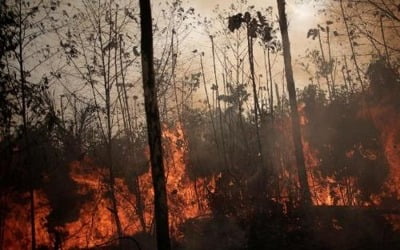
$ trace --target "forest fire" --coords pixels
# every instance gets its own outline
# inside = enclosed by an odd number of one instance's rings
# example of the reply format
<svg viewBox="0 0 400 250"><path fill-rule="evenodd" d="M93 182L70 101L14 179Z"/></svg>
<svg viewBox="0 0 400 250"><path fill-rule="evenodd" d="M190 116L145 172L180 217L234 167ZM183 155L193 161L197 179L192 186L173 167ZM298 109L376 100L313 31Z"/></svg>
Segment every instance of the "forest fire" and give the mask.
<svg viewBox="0 0 400 250"><path fill-rule="evenodd" d="M321 205L334 206L351 206L360 205L356 198L358 192L355 179L350 177L344 181L340 182L333 177L329 176L323 176L320 171L321 161L318 157L319 152L317 150L313 149L309 142L303 137L302 139L305 161L307 168L307 176L312 198L313 204L317 206ZM305 108L305 104L301 103L298 108L300 116L300 122L303 127L307 125L308 121L304 110ZM352 157L351 151L345 157Z"/></svg>
<svg viewBox="0 0 400 250"><path fill-rule="evenodd" d="M23 194L13 194L6 198L9 205L12 208L4 221L3 231L4 243L4 249L26 249L26 247L30 245L30 226L29 222L30 220L29 216L30 205L27 201L28 193ZM51 237L46 228L46 218L50 212L50 209L48 205L48 201L44 193L40 190L35 192L35 205L36 211L35 215L36 225L36 231L38 238L38 245L50 245L51 241Z"/></svg>
<svg viewBox="0 0 400 250"><path fill-rule="evenodd" d="M91 248L111 243L117 237L111 211L110 201L107 197L107 175L103 168L98 168L92 160L87 157L81 161L75 161L70 164L70 175L73 181L79 186L78 193L88 198L83 198L78 217L73 221L56 228L57 233L52 236L47 228L47 217L52 209L44 193L40 191L35 191L36 224L37 244L43 246L53 246L57 240L63 249L84 248ZM165 142L165 154L166 172L171 233L177 240L183 237L178 228L188 219L204 216L210 213L207 196L213 189L215 185L214 180L207 180L201 178L191 181L186 173L185 156L187 148L182 127L178 125L175 129L165 129L163 133ZM30 238L29 217L20 215L27 215L29 210L28 204L13 203L9 201L10 211L5 219L4 232L4 248L9 249L21 249L30 244ZM115 191L119 208L118 213L123 229L124 235L134 235L143 231L135 202L136 198L126 185L124 180L117 178ZM145 222L145 232L152 231L154 223L153 216L153 191L150 170L139 177L139 184L141 192L141 198L144 203L143 209ZM27 194L23 194L18 198L22 200L26 199Z"/></svg>
<svg viewBox="0 0 400 250"><path fill-rule="evenodd" d="M389 172L382 189L380 193L372 194L370 198L370 202L363 201L357 198L360 194L360 190L357 186L357 179L353 177L349 177L343 181L339 181L330 176L322 176L320 170L321 162L318 156L319 152L316 150L303 137L303 147L307 168L308 166L308 177L314 205L343 206L385 206L383 200L388 197L395 198L399 198L400 178L399 165L400 167L399 135L400 117L396 114L395 109L390 107L390 105L385 104L381 106L370 107L358 115L372 119L380 134L380 142L383 146L386 159L389 165ZM306 125L308 120L304 112L305 105L303 103L299 108L302 126ZM364 158L375 160L376 158L375 152L370 152L362 148L358 148L359 151L364 151L362 154ZM354 149L347 152L345 157L350 158L354 157ZM385 204L396 208L399 204Z"/></svg>
<svg viewBox="0 0 400 250"><path fill-rule="evenodd" d="M77 1L43 0L15 1L0 1L0 250L19 249L46 250L93 249L191 250L220 249L228 250L293 249L400 249L400 7L391 0L345 1L264 1L216 1L147 0L133 1L81 0Z"/></svg>
<svg viewBox="0 0 400 250"><path fill-rule="evenodd" d="M36 232L39 246L52 246L56 240L64 249L81 248L91 248L112 242L116 237L116 231L113 222L110 201L107 196L106 170L97 166L90 158L86 157L81 161L75 161L70 164L70 177L79 187L77 192L87 198L82 198L78 219L56 228L56 234L50 234L47 225L47 217L52 210L45 194L41 191L35 191L36 225ZM171 233L176 240L182 240L184 236L179 227L189 219L210 215L208 200L209 194L215 190L215 178L208 179L200 178L191 181L187 173L186 162L187 144L182 126L178 124L175 129L164 128L163 135L165 142L165 158L169 209ZM356 180L349 178L344 182L340 182L331 177L323 177L319 171L320 163L317 151L312 148L308 142L303 139L303 147L308 173L308 178L314 206L369 206L373 204L362 203L356 197L359 191L356 186ZM150 170L138 177L143 205L143 212L145 227L143 231L136 203L136 197L130 190L123 179L116 178L116 195L119 208L118 212L125 235L134 235L141 232L152 232L154 223L153 216L153 193ZM19 201L11 202L11 198L9 198L10 213L6 217L4 227L4 246L8 249L23 249L30 241L29 217L20 215L27 215L29 210L28 204ZM397 127L382 129L382 139L385 143L386 155L391 167L391 172L385 184L385 190L380 194L374 195L373 199L376 205L382 205L382 199L394 193L398 196L399 175L398 166L399 154L395 151L397 147L396 139ZM301 105L299 110L302 115L302 125L304 126L308 123ZM398 217L389 215L388 219L397 225ZM21 201L27 198L27 194L17 195ZM351 157L351 151L346 156Z"/></svg>
<svg viewBox="0 0 400 250"><path fill-rule="evenodd" d="M394 196L400 199L400 134L399 130L400 124L400 117L398 113L394 107L384 103L371 108L370 109L370 115L374 122L376 127L381 131L381 142L384 146L384 150L387 161L388 161L390 174L385 184L385 189L383 195Z"/></svg>

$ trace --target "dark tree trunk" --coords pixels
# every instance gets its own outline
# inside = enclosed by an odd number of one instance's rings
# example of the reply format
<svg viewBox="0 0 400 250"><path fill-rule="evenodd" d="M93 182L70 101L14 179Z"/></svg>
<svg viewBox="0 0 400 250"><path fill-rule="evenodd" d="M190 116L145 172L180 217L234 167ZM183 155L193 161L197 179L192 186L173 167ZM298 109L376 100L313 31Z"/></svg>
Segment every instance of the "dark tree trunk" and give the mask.
<svg viewBox="0 0 400 250"><path fill-rule="evenodd" d="M257 88L255 80L254 57L253 52L253 38L251 37L249 24L248 23L247 30L248 52L249 61L251 78L252 83L253 95L254 106L255 124L256 129L257 145L257 151L258 149L257 155L259 156L261 164L263 164L262 146L259 128L259 113L260 109L259 104L257 90Z"/></svg>
<svg viewBox="0 0 400 250"><path fill-rule="evenodd" d="M109 186L109 193L111 201L111 212L114 219L115 224L117 232L119 238L123 236L122 228L118 213L118 207L115 192L115 182L113 166L114 164L112 152L113 152L112 138L111 97L110 73L111 67L110 68L111 59L111 48L109 48L106 54L106 50L101 51L101 58L102 64L104 71L103 78L104 82L105 98L106 111L107 127L106 143L107 157L107 162L109 174L109 178L108 182ZM102 32L101 21L99 20L98 24L99 40L101 47L104 48L103 44L102 36ZM110 23L109 38L107 39L111 40L112 36L112 27ZM112 20L111 11L109 13L109 19ZM74 123L77 124L77 122Z"/></svg>
<svg viewBox="0 0 400 250"><path fill-rule="evenodd" d="M21 96L22 108L21 112L23 125L23 132L24 150L23 161L24 167L27 167L28 171L29 177L30 211L31 249L34 250L36 249L36 238L35 215L35 198L34 187L33 166L29 163L30 157L30 147L28 137L28 130L27 111L26 82L24 62L23 52L24 44L24 33L22 8L23 8L21 1L20 0L18 8L19 25L18 30L18 48L19 52L18 57L19 68L21 89Z"/></svg>
<svg viewBox="0 0 400 250"><path fill-rule="evenodd" d="M141 37L142 67L145 107L150 154L151 167L154 192L154 201L157 241L158 250L170 250L168 211L166 187L166 182L164 172L161 136L161 129L155 82L153 59L153 41L151 9L150 0L140 0L141 28Z"/></svg>
<svg viewBox="0 0 400 250"><path fill-rule="evenodd" d="M297 103L295 85L291 60L290 44L288 32L288 28L285 8L285 4L286 4L284 0L277 0L277 2L279 13L279 23L282 37L282 41L284 58L285 69L287 82L287 86L289 95L291 111L292 129L293 138L295 150L296 163L297 163L299 179L303 204L306 205L311 205L311 196L308 184L303 150L301 138L300 123L299 116L297 108Z"/></svg>
<svg viewBox="0 0 400 250"><path fill-rule="evenodd" d="M268 69L269 80L270 86L270 111L272 118L274 114L274 106L273 89L273 82L272 73L271 62L270 53L270 49L268 46L267 51ZM268 76L265 77L268 78ZM279 98L278 96L277 98Z"/></svg>
<svg viewBox="0 0 400 250"><path fill-rule="evenodd" d="M220 159L220 153L218 139L215 125L213 116L211 104L210 102L208 93L207 88L204 69L203 63L202 56L200 53L200 58L201 72L203 80L204 92L205 90L207 105L211 123L213 131L214 139L216 146L218 159Z"/></svg>
<svg viewBox="0 0 400 250"><path fill-rule="evenodd" d="M219 96L219 89L217 77L216 63L215 60L215 48L214 43L213 36L210 36L212 47L212 52L213 66L215 83L216 89L215 88L216 94L216 100L218 112L219 122L219 126L221 139L222 151L225 169L228 169L228 162L226 149L225 145L225 141L223 124L222 117L222 113Z"/></svg>

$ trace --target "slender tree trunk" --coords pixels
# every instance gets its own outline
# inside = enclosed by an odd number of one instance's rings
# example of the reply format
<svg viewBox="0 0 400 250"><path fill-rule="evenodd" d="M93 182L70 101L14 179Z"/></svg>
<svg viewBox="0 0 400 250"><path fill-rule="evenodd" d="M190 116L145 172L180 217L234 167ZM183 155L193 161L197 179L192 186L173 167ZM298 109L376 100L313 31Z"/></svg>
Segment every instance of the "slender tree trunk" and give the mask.
<svg viewBox="0 0 400 250"><path fill-rule="evenodd" d="M269 107L271 107L272 103L271 101L270 86L269 88L270 82L269 84L270 79L269 75L267 59L265 58L267 58L266 53L264 48L263 54L264 54L263 58L264 56L264 64L266 75L266 84L267 98L267 102ZM270 109L271 111L271 108Z"/></svg>
<svg viewBox="0 0 400 250"><path fill-rule="evenodd" d="M349 93L350 92L348 83L346 77L345 73L345 69L343 66L341 70L344 83L347 96Z"/></svg>
<svg viewBox="0 0 400 250"><path fill-rule="evenodd" d="M177 113L179 123L182 125L182 117L181 112L184 110L181 110L179 106L179 102L176 84L176 73L175 73L178 57L178 53L175 54L174 42L175 30L173 30L171 38L171 55L172 53L171 62L172 60L171 65L172 63L171 70L172 80L174 92L175 102ZM183 99L180 101L183 102ZM183 88L182 91L183 93Z"/></svg>
<svg viewBox="0 0 400 250"><path fill-rule="evenodd" d="M355 50L351 36L348 23L347 18L345 15L345 12L343 4L343 0L340 0L340 5L342 17L345 24L345 26L347 34L349 41L350 49L351 47L352 57L353 61L356 68L357 76L359 79L361 85L362 91L363 93L365 90L365 88L363 80L361 76L360 69L358 62L356 57Z"/></svg>
<svg viewBox="0 0 400 250"><path fill-rule="evenodd" d="M227 85L229 81L229 74L227 68L228 68L227 63L226 51L224 48L224 73L222 73L223 80L224 94L226 96L228 95L227 91L228 91ZM224 102L224 112L226 111L227 107L227 102ZM227 120L225 119L224 119L225 121Z"/></svg>
<svg viewBox="0 0 400 250"><path fill-rule="evenodd" d="M354 85L351 79L350 73L349 73L350 71L347 63L347 59L345 55L344 57L344 61L345 71L348 83L351 93L352 94L354 94Z"/></svg>
<svg viewBox="0 0 400 250"><path fill-rule="evenodd" d="M217 152L218 157L220 157L220 153L218 139L215 125L213 116L212 109L210 102L207 88L206 84L204 68L203 64L202 55L200 55L201 72L202 74L204 88L206 96L206 98L209 114L212 127L213 131L214 139L216 144Z"/></svg>
<svg viewBox="0 0 400 250"><path fill-rule="evenodd" d="M307 179L307 175L305 166L305 162L302 143L301 137L300 122L297 107L296 92L291 59L290 42L288 32L288 25L286 15L285 6L286 2L283 0L277 0L277 2L279 13L279 22L282 38L283 51L285 68L291 111L292 129L293 139L295 150L296 163L297 163L299 179L303 204L307 206L311 205L311 196Z"/></svg>
<svg viewBox="0 0 400 250"><path fill-rule="evenodd" d="M324 50L323 48L322 41L320 33L320 30L318 30L318 37L320 48L322 60L324 64L327 63L325 56ZM327 74L325 73L327 72L324 72L324 76L326 80L328 89L329 99L332 100L332 94L330 82Z"/></svg>
<svg viewBox="0 0 400 250"><path fill-rule="evenodd" d="M277 100L277 107L279 111L281 108L281 101L280 97L281 98L279 93L279 89L277 83L275 83L275 88Z"/></svg>
<svg viewBox="0 0 400 250"><path fill-rule="evenodd" d="M268 46L267 51L268 69L269 76L270 90L270 103L271 101L270 110L272 117L274 112L274 107L273 90L273 84L272 73L271 62L270 53L270 49Z"/></svg>
<svg viewBox="0 0 400 250"><path fill-rule="evenodd" d="M386 60L388 65L390 69L392 69L390 57L390 55L388 51L388 48L385 36L385 33L383 25L383 17L381 14L380 19L380 29L382 37L384 47L386 56Z"/></svg>
<svg viewBox="0 0 400 250"><path fill-rule="evenodd" d="M159 250L170 250L168 211L166 185L166 181L164 172L163 157L161 138L161 127L157 99L157 95L155 83L155 77L153 61L153 42L152 21L150 0L140 0L141 30L141 34L142 68L146 118L147 124L148 139L150 150L150 154L151 168L154 192L154 207L156 226L157 245Z"/></svg>
<svg viewBox="0 0 400 250"><path fill-rule="evenodd" d="M101 54L101 58L103 69L103 77L105 94L106 116L107 135L106 139L107 161L109 174L109 178L108 182L111 201L112 210L111 212L114 219L117 233L120 238L122 235L122 229L118 213L118 208L116 199L115 194L115 182L113 170L112 143L111 104L111 93L110 73L111 69L110 65L111 57L111 48L108 49L108 54L106 54L106 51L102 50ZM103 45L102 32L101 22L99 19L98 21L99 41L102 49L104 44ZM110 42L112 38L112 27L110 23L109 38ZM111 10L111 4L110 8L109 17L112 21ZM107 64L106 61L106 56L107 58Z"/></svg>
<svg viewBox="0 0 400 250"><path fill-rule="evenodd" d="M254 59L253 50L253 41L251 36L249 33L249 27L247 27L247 31L248 51L248 55L249 59L250 69L252 84L253 91L254 109L256 133L257 141L257 151L258 149L257 155L260 156L260 160L261 164L263 163L262 150L262 146L260 137L259 126L259 115L258 111L260 110L259 105L257 90L255 79ZM272 102L271 105L273 105Z"/></svg>
<svg viewBox="0 0 400 250"><path fill-rule="evenodd" d="M224 131L222 119L222 112L219 97L219 89L217 75L215 57L215 48L214 43L213 36L210 36L212 47L213 68L214 72L214 76L216 88L216 98L215 96L218 111L219 123L220 133L221 137L222 151L224 163L225 168L228 168L228 162L226 152L225 140L224 135Z"/></svg>
<svg viewBox="0 0 400 250"><path fill-rule="evenodd" d="M328 53L329 65L333 64L332 65L332 69L330 71L331 85L331 89L333 97L334 99L336 94L335 85L335 81L333 63L332 55L331 44L330 34L330 30L329 26L326 27L327 37Z"/></svg>
<svg viewBox="0 0 400 250"><path fill-rule="evenodd" d="M117 202L115 194L115 182L113 166L112 145L112 139L111 116L111 109L110 96L110 92L109 88L107 88L106 93L106 104L107 126L107 154L108 158L109 176L109 184L112 207L112 212L116 225L117 233L119 237L122 237L122 228L118 213L118 209Z"/></svg>
<svg viewBox="0 0 400 250"><path fill-rule="evenodd" d="M24 63L23 52L23 43L24 39L23 35L22 4L22 0L19 3L19 12L18 43L18 48L19 58L18 58L20 78L21 90L22 111L21 113L23 125L22 128L23 128L24 148L24 154L23 159L24 167L28 167L29 179L30 209L31 242L31 249L34 250L36 249L36 242L35 219L35 205L34 182L32 165L28 162L30 157L30 147L28 137L28 133L26 95L26 83Z"/></svg>
<svg viewBox="0 0 400 250"><path fill-rule="evenodd" d="M128 101L128 97L127 88L125 81L125 76L123 64L123 43L121 35L119 38L119 59L121 71L122 87L123 92L122 92L125 105L125 110L127 118L126 118L128 130L128 134L127 134L133 157L133 162L135 162L136 158L135 142L134 129L132 124L130 110L130 106ZM140 222L143 232L146 232L146 225L144 216L143 205L140 188L139 177L135 174L134 181L134 188L136 199L136 207ZM136 107L134 107L134 116L136 116Z"/></svg>

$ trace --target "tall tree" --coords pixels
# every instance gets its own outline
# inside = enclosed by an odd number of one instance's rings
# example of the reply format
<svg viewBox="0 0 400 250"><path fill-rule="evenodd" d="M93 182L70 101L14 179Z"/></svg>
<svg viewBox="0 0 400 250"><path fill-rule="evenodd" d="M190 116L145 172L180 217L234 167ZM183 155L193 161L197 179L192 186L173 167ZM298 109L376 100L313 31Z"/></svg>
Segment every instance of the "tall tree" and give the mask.
<svg viewBox="0 0 400 250"><path fill-rule="evenodd" d="M286 0L277 0L278 9L279 13L279 23L281 32L282 40L282 46L284 58L285 71L286 75L288 92L289 94L291 113L292 127L292 131L293 139L295 150L295 154L298 171L300 186L301 190L302 200L305 205L311 205L311 196L308 184L302 142L301 136L299 114L297 109L297 105L296 92L291 59L290 42L288 32L288 26L285 8Z"/></svg>
<svg viewBox="0 0 400 250"><path fill-rule="evenodd" d="M6 136L10 139L14 136L20 136L21 160L24 175L18 176L26 179L27 188L29 192L29 214L31 237L31 248L36 250L35 187L40 178L39 171L33 163L32 154L33 148L37 146L37 143L29 133L40 126L46 116L50 114L49 110L51 110L47 104L47 90L49 86L49 79L46 74L40 71L41 67L57 53L49 45L45 46L41 49L37 49L39 41L47 34L51 31L48 26L52 11L57 8L57 3L52 3L50 8L48 8L45 1L0 1L1 15L1 28L0 35L2 42L2 48L0 52L0 59L4 59L0 63L0 68L5 81L1 82L0 95L5 100L2 100L0 123L5 119ZM36 79L31 76L36 74Z"/></svg>
<svg viewBox="0 0 400 250"><path fill-rule="evenodd" d="M84 95L92 94L98 126L102 141L101 150L105 150L104 156L99 159L108 169L108 190L111 208L110 210L116 231L119 237L123 236L123 226L119 216L119 205L115 181L119 168L117 162L119 157L115 155L116 141L116 136L119 132L115 129L115 120L118 120L118 100L120 105L125 126L125 131L130 142L131 138L130 115L126 113L127 106L126 77L125 72L135 61L138 57L127 54L123 45L123 41L133 43L129 35L125 35L126 26L133 22L129 8L120 8L118 4L112 1L90 1L84 0L82 3L84 8L77 8L78 15L74 18L65 20L65 28L57 30L57 34L66 57L69 72L62 73L65 75L75 74L82 82L83 90L71 90ZM68 92L72 92L68 88L64 88Z"/></svg>
<svg viewBox="0 0 400 250"><path fill-rule="evenodd" d="M153 59L153 42L152 21L150 0L140 0L141 30L142 72L145 104L145 108L150 154L151 168L154 192L154 206L156 226L157 245L159 250L169 250L170 248L168 210L166 187L166 181L164 172L162 147L161 138L161 129L158 104L157 101L157 92L155 82L155 77Z"/></svg>

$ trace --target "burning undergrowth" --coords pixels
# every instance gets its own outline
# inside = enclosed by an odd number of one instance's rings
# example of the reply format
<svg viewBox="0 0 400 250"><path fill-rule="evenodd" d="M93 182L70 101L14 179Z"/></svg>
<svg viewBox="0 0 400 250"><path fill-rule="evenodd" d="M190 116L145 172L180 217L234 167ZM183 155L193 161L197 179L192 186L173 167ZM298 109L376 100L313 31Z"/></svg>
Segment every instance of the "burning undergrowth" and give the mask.
<svg viewBox="0 0 400 250"><path fill-rule="evenodd" d="M108 174L104 167L100 167L89 157L85 157L81 160L72 162L69 166L69 181L58 179L63 185L59 185L56 191L60 199L48 188L46 193L41 190L35 190L36 231L39 245L44 246L54 246L65 249L98 247L111 240L116 238L116 230L113 222L107 178ZM186 171L185 163L187 147L182 127L178 125L174 130L164 129L166 173L171 232L177 241L184 236L178 228L189 219L210 215L210 210L207 197L214 188L214 178L198 178L194 180L190 179ZM119 216L122 226L124 235L135 235L141 233L150 234L154 231L153 204L153 193L150 169L137 177L138 185L141 203L136 202L138 198L127 184L127 180L117 177L115 181L115 189ZM4 221L3 245L8 249L21 249L30 244L29 215L28 217L29 206L27 202L28 194L13 193L3 198L9 210ZM64 193L60 193L64 188L69 190ZM52 202L47 198L52 196Z"/></svg>
<svg viewBox="0 0 400 250"><path fill-rule="evenodd" d="M206 245L213 249L263 249L267 244L280 249L339 249L350 246L357 248L371 247L375 248L382 245L382 236L388 247L398 246L400 182L400 120L397 88L383 83L378 92L372 83L367 93L358 92L352 94L344 89L338 89L334 100L327 100L325 93L316 86L310 85L301 92L299 110L303 135L303 147L312 202L312 207L305 209L301 205L299 185L291 137L291 127L288 113L283 107L272 116L268 114L261 120L260 135L263 144L260 152L255 138L253 120L241 112L236 103L229 103L225 112L206 112L202 110L189 110L182 114L183 122L163 127L164 162L165 160L171 235L176 249L203 249ZM78 159L65 161L65 166L45 173L35 189L35 221L38 244L44 248L75 249L115 246L118 233L114 221L115 213L110 192L110 179L104 156L104 145L96 149L79 155ZM126 137L114 141L114 164L115 170L114 193L123 235L135 238L144 249L154 249L153 189L145 141L128 146ZM10 190L2 195L2 222L1 243L7 249L24 249L30 242L29 193L25 190Z"/></svg>

